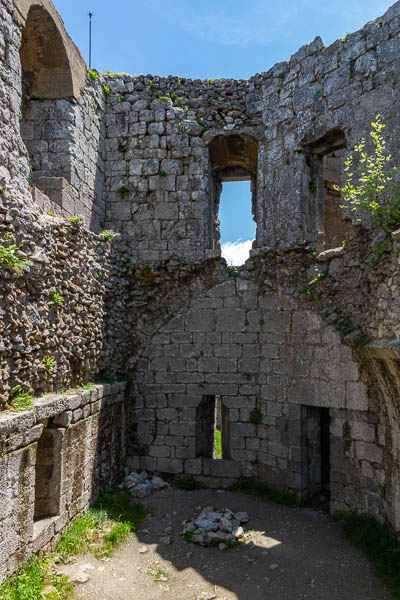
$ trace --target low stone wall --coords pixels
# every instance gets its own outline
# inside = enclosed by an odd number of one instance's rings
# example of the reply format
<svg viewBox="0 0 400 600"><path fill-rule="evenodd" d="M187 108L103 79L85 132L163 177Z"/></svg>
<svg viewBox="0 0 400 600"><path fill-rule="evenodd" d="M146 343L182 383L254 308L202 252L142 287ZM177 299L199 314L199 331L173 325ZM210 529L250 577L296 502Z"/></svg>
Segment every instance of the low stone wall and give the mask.
<svg viewBox="0 0 400 600"><path fill-rule="evenodd" d="M49 395L35 400L32 410L21 413L3 412L0 416L0 580L23 564L32 554L43 548L54 549L69 520L77 516L89 506L101 492L107 489L121 477L125 452L125 407L124 398L125 382L96 386L90 390L74 390L58 395Z"/></svg>

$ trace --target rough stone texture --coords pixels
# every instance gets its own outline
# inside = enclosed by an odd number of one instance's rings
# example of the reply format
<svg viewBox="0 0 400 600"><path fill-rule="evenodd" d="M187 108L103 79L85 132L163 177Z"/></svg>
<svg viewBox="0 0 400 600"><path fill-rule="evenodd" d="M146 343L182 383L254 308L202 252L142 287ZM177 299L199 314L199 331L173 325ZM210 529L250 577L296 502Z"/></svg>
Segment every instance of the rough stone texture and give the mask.
<svg viewBox="0 0 400 600"><path fill-rule="evenodd" d="M323 469L330 465L331 508L359 509L388 521L400 532L399 301L399 236L352 223L340 217L333 185L339 183L343 156L365 134L378 111L386 125L387 146L398 161L400 2L382 17L326 49L318 37L286 61L246 81L193 81L174 77L89 75L80 96L34 98L27 90L22 47L30 31L14 13L12 0L0 0L0 111L2 122L0 160L0 244L16 243L30 264L20 273L0 263L0 409L6 411L10 390L18 384L31 393L62 391L56 398L37 401L34 411L10 417L8 412L0 413L0 430L13 439L8 449L17 476L10 488L3 464L4 494L26 495L18 523L9 526L11 546L0 551L0 564L24 545L32 552L51 540L53 532L31 543L35 465L27 447L37 443L48 418L53 420L58 445L67 444L66 472L71 479L65 501L70 506L75 484L91 479L104 488L120 468L113 445L127 440L127 468L195 476L213 486L227 485L239 477L254 477L309 498L324 485ZM220 257L218 212L222 181L250 179L257 233L250 258L241 269L228 269ZM94 414L104 415L103 401L91 402L90 392L67 397L62 390L91 379L102 370L127 378L127 421L110 419L110 449L104 441L101 460L73 463L83 444L95 438L99 427ZM222 402L222 460L213 459L214 404L218 395ZM76 514L90 503L91 495L87 488L78 494ZM328 417L329 460L318 435ZM112 241L96 233L104 227L122 234ZM86 227L71 223L67 217L82 213ZM56 366L46 370L43 357L54 357ZM53 294L63 297L57 306Z"/></svg>
<svg viewBox="0 0 400 600"><path fill-rule="evenodd" d="M46 397L36 400L32 411L19 414L4 412L0 421L0 524L2 535L0 546L0 578L16 568L34 552L42 548L54 549L68 521L80 514L100 493L118 480L122 473L122 465L125 455L125 438L120 434L125 422L124 383L98 386L88 392L75 390L75 394ZM76 412L82 407L88 410ZM71 408L74 416L70 420Z"/></svg>

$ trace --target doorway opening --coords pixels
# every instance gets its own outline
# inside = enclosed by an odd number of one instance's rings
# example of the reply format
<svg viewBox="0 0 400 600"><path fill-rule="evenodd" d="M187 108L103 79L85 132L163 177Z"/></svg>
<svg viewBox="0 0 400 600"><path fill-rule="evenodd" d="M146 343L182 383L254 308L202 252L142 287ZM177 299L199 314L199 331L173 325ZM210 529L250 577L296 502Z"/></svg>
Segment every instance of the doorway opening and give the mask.
<svg viewBox="0 0 400 600"><path fill-rule="evenodd" d="M208 230L209 247L215 249L221 249L222 255L231 266L239 266L245 262L256 237L256 230L258 142L248 134L233 134L225 136L220 135L213 139L209 146L210 170L210 195Z"/></svg>
<svg viewBox="0 0 400 600"><path fill-rule="evenodd" d="M217 459L225 459L230 458L229 453L229 411L224 405L220 396L211 395L209 396L204 396L200 404L197 409L196 422L196 456L201 457Z"/></svg>
<svg viewBox="0 0 400 600"><path fill-rule="evenodd" d="M314 507L325 508L329 509L330 493L330 418L329 409L324 407L302 406L301 415L301 445L302 467L302 495L304 500L308 500Z"/></svg>

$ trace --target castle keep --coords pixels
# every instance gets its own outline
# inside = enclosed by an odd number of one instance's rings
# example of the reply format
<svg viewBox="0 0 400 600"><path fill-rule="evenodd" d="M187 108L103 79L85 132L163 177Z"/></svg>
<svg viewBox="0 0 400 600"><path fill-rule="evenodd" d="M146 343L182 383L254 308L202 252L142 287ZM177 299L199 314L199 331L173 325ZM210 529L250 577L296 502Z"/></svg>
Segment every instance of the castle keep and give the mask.
<svg viewBox="0 0 400 600"><path fill-rule="evenodd" d="M228 486L240 477L259 479L272 486L296 492L304 500L329 489L331 509L358 510L375 516L400 532L400 232L390 233L345 219L339 206L344 157L367 133L378 112L384 124L388 148L400 163L400 1L374 22L325 48L320 37L268 71L246 80L189 80L176 77L90 73L50 0L0 0L0 246L14 242L27 262L22 271L0 264L0 576L16 569L33 552L56 543L68 520L82 512L101 491L120 479L124 467L197 478L211 486ZM247 263L238 269L228 268L221 258L218 212L223 181L250 180L257 235ZM21 413L8 410L15 386L35 396L32 408ZM214 458L215 404L221 405L222 459ZM116 376L116 382L78 388L100 375Z"/></svg>

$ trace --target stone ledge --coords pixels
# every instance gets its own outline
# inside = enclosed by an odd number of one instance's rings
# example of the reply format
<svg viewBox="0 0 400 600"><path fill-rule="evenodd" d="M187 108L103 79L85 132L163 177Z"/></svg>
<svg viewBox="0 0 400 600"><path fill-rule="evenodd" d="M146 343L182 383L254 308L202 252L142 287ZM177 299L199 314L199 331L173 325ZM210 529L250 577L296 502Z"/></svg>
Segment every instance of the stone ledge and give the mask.
<svg viewBox="0 0 400 600"><path fill-rule="evenodd" d="M35 399L31 410L18 413L9 410L0 413L0 436L8 436L14 433L25 432L33 427L42 420L53 417L67 411L75 410L90 403L94 403L101 398L100 409L110 403L114 404L123 401L124 397L123 393L126 386L126 382L116 382L112 384L96 384L92 390L84 390L74 389L70 391L74 393L53 394L49 396L45 396Z"/></svg>

